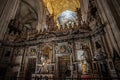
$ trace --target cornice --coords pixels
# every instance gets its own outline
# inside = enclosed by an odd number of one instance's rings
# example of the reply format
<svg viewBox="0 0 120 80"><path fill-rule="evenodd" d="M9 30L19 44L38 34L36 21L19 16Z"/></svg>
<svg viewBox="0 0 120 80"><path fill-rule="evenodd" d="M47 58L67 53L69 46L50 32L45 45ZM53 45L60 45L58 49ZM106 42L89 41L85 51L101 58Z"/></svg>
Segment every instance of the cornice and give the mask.
<svg viewBox="0 0 120 80"><path fill-rule="evenodd" d="M78 31L78 33L70 33L69 31L69 34L61 36L57 36L45 37L41 38L39 37L33 40L26 40L22 42L14 42L0 41L1 44L2 42L2 46L5 46L18 47L33 46L45 43L54 42L52 43L57 42L62 42L74 40L83 39L92 39L90 38L98 35L101 35L101 33L104 33L104 29L103 31L104 25L102 25L98 27L92 31L88 32L82 32ZM44 36L49 36L52 34L48 34L46 35L41 35Z"/></svg>

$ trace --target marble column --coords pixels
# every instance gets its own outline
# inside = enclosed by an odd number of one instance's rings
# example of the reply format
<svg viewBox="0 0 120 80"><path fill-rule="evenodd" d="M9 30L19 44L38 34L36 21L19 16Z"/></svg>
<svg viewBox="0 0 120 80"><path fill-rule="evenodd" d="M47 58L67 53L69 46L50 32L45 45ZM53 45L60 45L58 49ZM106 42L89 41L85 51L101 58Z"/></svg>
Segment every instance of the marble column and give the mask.
<svg viewBox="0 0 120 80"><path fill-rule="evenodd" d="M105 32L106 39L108 43L110 50L111 53L113 53L112 49L114 48L112 47L116 48L116 51L117 49L119 53L120 45L120 36L119 38L120 34L119 29L118 30L116 22L112 14L109 6L108 5L107 1L105 0L96 0L97 5L99 13L100 16L103 23L106 23L106 27L104 29L106 33Z"/></svg>

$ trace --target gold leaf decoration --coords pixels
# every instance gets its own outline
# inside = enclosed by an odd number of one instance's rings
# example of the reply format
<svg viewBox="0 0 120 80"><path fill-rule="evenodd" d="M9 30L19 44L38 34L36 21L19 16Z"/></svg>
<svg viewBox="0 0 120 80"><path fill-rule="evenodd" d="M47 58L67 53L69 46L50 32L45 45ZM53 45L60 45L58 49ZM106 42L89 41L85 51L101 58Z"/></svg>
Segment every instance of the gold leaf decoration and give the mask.
<svg viewBox="0 0 120 80"><path fill-rule="evenodd" d="M54 14L54 16L55 14L54 19L57 20L58 16L63 12L67 10L74 11L77 9L75 8L80 8L80 4L79 0L43 0L44 2L44 3L48 9L50 13L50 14Z"/></svg>

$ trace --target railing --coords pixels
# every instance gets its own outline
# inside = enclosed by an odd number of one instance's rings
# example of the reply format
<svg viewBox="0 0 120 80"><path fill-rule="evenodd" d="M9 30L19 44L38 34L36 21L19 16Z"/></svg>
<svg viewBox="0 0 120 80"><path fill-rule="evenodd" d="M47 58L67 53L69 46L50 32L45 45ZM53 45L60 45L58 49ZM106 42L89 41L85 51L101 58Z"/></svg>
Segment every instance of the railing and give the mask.
<svg viewBox="0 0 120 80"><path fill-rule="evenodd" d="M27 79L26 79L23 77L13 77L15 78L10 78L0 79L1 80L120 80L120 78L116 77L112 78L114 77L110 78L112 77L106 77L102 78L104 77L98 78L44 78L34 77Z"/></svg>

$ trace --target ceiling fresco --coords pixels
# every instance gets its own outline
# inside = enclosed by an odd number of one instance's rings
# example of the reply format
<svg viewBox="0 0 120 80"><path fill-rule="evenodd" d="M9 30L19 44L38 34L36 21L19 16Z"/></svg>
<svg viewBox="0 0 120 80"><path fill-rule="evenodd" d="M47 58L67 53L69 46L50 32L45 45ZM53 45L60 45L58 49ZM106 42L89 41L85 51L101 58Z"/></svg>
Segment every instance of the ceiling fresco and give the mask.
<svg viewBox="0 0 120 80"><path fill-rule="evenodd" d="M45 6L49 9L47 10L51 13L49 14L54 14L54 19L56 20L62 12L63 12L67 10L72 11L76 11L76 8L80 8L80 4L79 0L43 0L45 4Z"/></svg>
<svg viewBox="0 0 120 80"><path fill-rule="evenodd" d="M59 23L60 25L64 25L66 23L71 24L72 22L76 22L77 18L77 16L75 12L66 10L66 11L63 12L58 18Z"/></svg>

